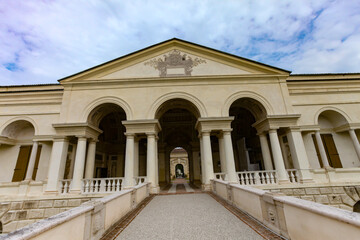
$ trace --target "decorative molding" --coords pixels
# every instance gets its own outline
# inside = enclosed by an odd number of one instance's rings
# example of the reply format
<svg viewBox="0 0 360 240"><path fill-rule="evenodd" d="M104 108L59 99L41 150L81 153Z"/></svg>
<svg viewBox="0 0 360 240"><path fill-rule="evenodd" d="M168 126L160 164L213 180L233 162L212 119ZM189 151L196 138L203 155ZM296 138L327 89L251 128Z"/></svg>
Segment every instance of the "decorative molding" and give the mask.
<svg viewBox="0 0 360 240"><path fill-rule="evenodd" d="M161 77L178 76L190 76L194 66L195 67L199 65L199 64L206 63L206 60L197 57L193 59L193 58L184 53L183 53L176 49L173 50L173 51L163 56L163 58L155 58L148 61L144 63L144 65L148 65L159 71L159 76ZM168 69L169 70L173 70L171 69L175 70L174 73L169 73ZM179 72L181 71L176 71L176 69L180 69L178 70L184 69L183 73Z"/></svg>

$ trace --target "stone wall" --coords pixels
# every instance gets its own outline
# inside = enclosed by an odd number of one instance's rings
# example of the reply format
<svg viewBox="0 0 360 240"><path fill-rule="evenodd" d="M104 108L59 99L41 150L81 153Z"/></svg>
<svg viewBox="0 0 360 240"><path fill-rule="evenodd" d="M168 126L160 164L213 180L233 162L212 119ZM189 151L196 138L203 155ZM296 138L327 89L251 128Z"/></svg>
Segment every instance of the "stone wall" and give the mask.
<svg viewBox="0 0 360 240"><path fill-rule="evenodd" d="M89 196L84 198L46 199L31 200L4 202L0 203L0 221L3 226L3 233L8 233L15 230L40 220L57 214L78 206L85 202L90 200Z"/></svg>
<svg viewBox="0 0 360 240"><path fill-rule="evenodd" d="M305 187L300 187L285 188L275 189L269 189L269 191L274 192L279 192L289 196L291 196L319 203L351 211L353 211L353 207L356 202L360 200L360 186L333 186L311 187Z"/></svg>

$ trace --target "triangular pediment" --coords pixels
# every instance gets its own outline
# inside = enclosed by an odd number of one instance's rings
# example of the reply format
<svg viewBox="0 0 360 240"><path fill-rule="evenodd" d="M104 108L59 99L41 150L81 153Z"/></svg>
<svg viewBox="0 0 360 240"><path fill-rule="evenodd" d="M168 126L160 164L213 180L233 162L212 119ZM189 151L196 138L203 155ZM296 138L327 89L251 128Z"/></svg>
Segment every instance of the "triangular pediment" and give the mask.
<svg viewBox="0 0 360 240"><path fill-rule="evenodd" d="M84 80L109 80L139 78L156 78L187 77L210 76L225 76L276 75L289 75L288 71L229 54L205 47L177 39L172 39L158 44L108 62L60 80L63 83Z"/></svg>

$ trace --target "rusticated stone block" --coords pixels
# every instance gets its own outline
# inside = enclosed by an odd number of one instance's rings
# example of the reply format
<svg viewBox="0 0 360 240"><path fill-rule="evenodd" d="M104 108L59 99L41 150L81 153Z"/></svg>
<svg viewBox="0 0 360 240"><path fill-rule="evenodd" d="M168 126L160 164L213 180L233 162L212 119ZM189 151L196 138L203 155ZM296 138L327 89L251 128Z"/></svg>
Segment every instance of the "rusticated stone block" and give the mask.
<svg viewBox="0 0 360 240"><path fill-rule="evenodd" d="M42 208L49 208L53 207L53 200L43 200L45 201L40 201L39 204L39 206L37 207Z"/></svg>
<svg viewBox="0 0 360 240"><path fill-rule="evenodd" d="M18 222L16 221L12 221L14 222L11 222L7 224L3 225L3 233L8 233L16 230L17 228L17 226Z"/></svg>
<svg viewBox="0 0 360 240"><path fill-rule="evenodd" d="M49 209L45 209L44 216L44 218L47 218L54 215L58 214L60 212L59 209L60 208L47 208Z"/></svg>
<svg viewBox="0 0 360 240"><path fill-rule="evenodd" d="M350 197L346 194L342 194L340 195L343 203L351 207L353 207L353 206L356 202Z"/></svg>
<svg viewBox="0 0 360 240"><path fill-rule="evenodd" d="M11 211L6 212L1 219L1 222L4 224L6 224L14 220L16 216L16 211L15 211L9 210Z"/></svg>
<svg viewBox="0 0 360 240"><path fill-rule="evenodd" d="M329 204L329 200L327 195L315 195L315 202L323 204Z"/></svg>
<svg viewBox="0 0 360 240"><path fill-rule="evenodd" d="M23 202L11 202L11 206L10 209L13 210L18 210L22 209L23 205Z"/></svg>
<svg viewBox="0 0 360 240"><path fill-rule="evenodd" d="M313 201L314 201L314 197L312 196L301 196L300 198L304 200Z"/></svg>
<svg viewBox="0 0 360 240"><path fill-rule="evenodd" d="M16 216L15 219L18 220L25 220L27 217L27 211L23 210L19 211L16 212Z"/></svg>
<svg viewBox="0 0 360 240"><path fill-rule="evenodd" d="M10 209L10 205L12 204L8 203L0 203L0 213L3 212L4 212Z"/></svg>
<svg viewBox="0 0 360 240"><path fill-rule="evenodd" d="M305 189L301 188L296 188L298 189L293 189L293 194L296 195L305 195Z"/></svg>
<svg viewBox="0 0 360 240"><path fill-rule="evenodd" d="M54 203L54 207L66 207L67 205L68 200L55 200Z"/></svg>
<svg viewBox="0 0 360 240"><path fill-rule="evenodd" d="M71 207L76 207L80 205L81 203L81 199L72 199L68 200L68 206Z"/></svg>
<svg viewBox="0 0 360 240"><path fill-rule="evenodd" d="M42 209L31 209L33 210L29 210L28 213L28 219L42 219L44 215L44 211L46 210Z"/></svg>
<svg viewBox="0 0 360 240"><path fill-rule="evenodd" d="M332 187L332 190L334 194L340 194L345 193L344 188L342 187Z"/></svg>
<svg viewBox="0 0 360 240"><path fill-rule="evenodd" d="M355 191L355 187L344 187L344 189L347 195L349 195L354 201L358 201L359 200L359 196L356 190Z"/></svg>
<svg viewBox="0 0 360 240"><path fill-rule="evenodd" d="M342 202L340 195L337 195L331 194L328 196L330 204L341 204Z"/></svg>
<svg viewBox="0 0 360 240"><path fill-rule="evenodd" d="M24 201L23 205L23 209L34 209L38 208L39 201Z"/></svg>
<svg viewBox="0 0 360 240"><path fill-rule="evenodd" d="M305 190L306 194L311 195L320 195L320 193L319 188L305 188Z"/></svg>
<svg viewBox="0 0 360 240"><path fill-rule="evenodd" d="M353 208L345 205L340 205L339 208L342 209L347 210L353 212Z"/></svg>
<svg viewBox="0 0 360 240"><path fill-rule="evenodd" d="M24 221L19 221L17 224L17 229L24 227L35 222L35 220L22 220Z"/></svg>
<svg viewBox="0 0 360 240"><path fill-rule="evenodd" d="M293 195L293 189L281 189L280 192L286 195Z"/></svg>
<svg viewBox="0 0 360 240"><path fill-rule="evenodd" d="M326 188L326 187L322 188L319 188L321 194L331 194L332 193L332 189L329 187Z"/></svg>

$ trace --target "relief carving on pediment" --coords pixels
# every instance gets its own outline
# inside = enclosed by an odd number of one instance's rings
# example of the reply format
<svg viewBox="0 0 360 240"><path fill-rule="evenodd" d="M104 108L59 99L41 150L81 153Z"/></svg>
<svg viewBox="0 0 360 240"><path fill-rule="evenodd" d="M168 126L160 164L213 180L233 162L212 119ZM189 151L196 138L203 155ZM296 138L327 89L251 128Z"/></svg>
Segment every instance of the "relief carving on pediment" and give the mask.
<svg viewBox="0 0 360 240"><path fill-rule="evenodd" d="M199 66L197 65L201 64L206 63L206 60L197 57L193 58L184 53L180 52L180 51L175 49L171 52L167 54L160 58L155 58L148 61L143 64L148 65L154 68L159 71L159 77L180 76L191 76L191 72L193 71L193 67Z"/></svg>

